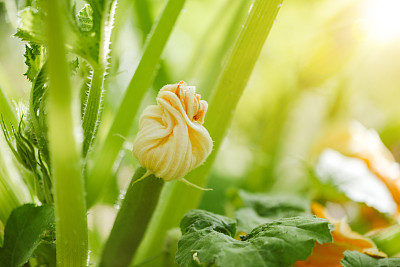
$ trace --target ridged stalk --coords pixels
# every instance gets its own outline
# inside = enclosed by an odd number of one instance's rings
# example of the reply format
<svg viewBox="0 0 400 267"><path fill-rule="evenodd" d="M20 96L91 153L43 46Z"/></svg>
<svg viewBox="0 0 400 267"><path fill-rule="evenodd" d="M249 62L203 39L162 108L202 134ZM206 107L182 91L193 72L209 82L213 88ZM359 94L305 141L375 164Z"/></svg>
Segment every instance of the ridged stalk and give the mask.
<svg viewBox="0 0 400 267"><path fill-rule="evenodd" d="M82 124L83 132L84 134L83 149L82 153L85 158L94 140L99 122L100 123L102 98L104 87L104 81L106 73L110 42L112 26L114 20L114 16L116 5L116 1L106 0L104 4L104 10L101 16L100 30L98 62L93 66L93 72L90 85L88 98L85 107Z"/></svg>
<svg viewBox="0 0 400 267"><path fill-rule="evenodd" d="M48 60L49 88L48 113L49 147L54 185L54 201L56 221L56 245L57 266L68 267L87 266L88 248L88 237L85 198L81 164L79 152L80 147L76 141L75 134L79 119L77 115L75 119L73 114L80 114L72 111L72 92L69 77L69 71L66 59L66 53L64 43L63 16L61 6L65 7L63 1L59 0L47 1L48 8L47 12Z"/></svg>
<svg viewBox="0 0 400 267"><path fill-rule="evenodd" d="M87 103L85 109L82 124L84 134L83 149L82 153L84 157L85 157L91 145L94 138L97 126L99 119L101 100L103 88L104 80L104 68L99 67L93 70L93 74Z"/></svg>

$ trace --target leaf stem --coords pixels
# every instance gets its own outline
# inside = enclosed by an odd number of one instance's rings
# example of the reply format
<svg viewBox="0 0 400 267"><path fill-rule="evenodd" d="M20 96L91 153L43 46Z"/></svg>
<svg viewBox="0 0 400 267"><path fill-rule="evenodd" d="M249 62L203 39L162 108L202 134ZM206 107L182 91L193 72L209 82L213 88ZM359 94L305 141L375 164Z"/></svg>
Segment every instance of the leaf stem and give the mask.
<svg viewBox="0 0 400 267"><path fill-rule="evenodd" d="M82 126L84 134L83 149L82 153L85 158L94 138L97 124L99 120L101 100L103 88L104 80L104 67L98 67L93 70L92 80L86 105L83 118Z"/></svg>
<svg viewBox="0 0 400 267"><path fill-rule="evenodd" d="M97 151L99 152L94 155L94 163L89 168L87 183L87 194L88 208L93 205L101 193L103 188L110 176L111 170L123 144L124 140L116 135L127 136L131 127L142 99L145 93L150 86L152 81L153 75L159 62L161 54L166 44L185 1L186 0L169 0L164 9L159 20L155 24L145 47L144 53L127 89L110 129L102 146Z"/></svg>
<svg viewBox="0 0 400 267"><path fill-rule="evenodd" d="M205 125L214 141L214 151L203 165L191 172L186 178L189 181L195 178L195 183L201 186L205 186L207 181L207 177L223 139L230 124L233 116L232 115L244 90L267 37L271 29L283 1L284 0L255 0L248 15L232 51L228 58L227 62L223 69L210 103ZM178 226L180 221L184 214L198 205L203 192L186 186L181 183L168 183L163 190L160 203L157 207L149 227L150 231L147 232L143 243L139 249L135 262L140 262L160 252L162 248L162 241L168 229Z"/></svg>
<svg viewBox="0 0 400 267"><path fill-rule="evenodd" d="M111 267L128 266L141 241L154 210L157 204L158 200L164 181L151 175L143 179L143 181L138 180L146 174L146 169L140 167L135 173L126 193L125 197L111 232L104 249L100 266L105 267L109 266Z"/></svg>
<svg viewBox="0 0 400 267"><path fill-rule="evenodd" d="M104 81L107 67L107 63L111 36L111 31L114 18L115 6L116 1L107 0L104 4L104 10L101 17L99 47L98 62L93 66L93 73L89 93L84 112L82 125L84 134L83 149L82 153L85 158L93 142L101 115L101 101L104 88Z"/></svg>
<svg viewBox="0 0 400 267"><path fill-rule="evenodd" d="M58 0L47 1L47 12L48 60L49 88L48 111L49 146L54 186L54 198L56 222L56 242L57 266L69 267L78 266L87 266L88 246L88 239L86 210L81 163L78 151L79 147L74 134L78 123L78 118L74 118L73 114L79 115L72 110L72 91L68 75L69 71L66 58L63 16L61 6L65 8L65 2Z"/></svg>

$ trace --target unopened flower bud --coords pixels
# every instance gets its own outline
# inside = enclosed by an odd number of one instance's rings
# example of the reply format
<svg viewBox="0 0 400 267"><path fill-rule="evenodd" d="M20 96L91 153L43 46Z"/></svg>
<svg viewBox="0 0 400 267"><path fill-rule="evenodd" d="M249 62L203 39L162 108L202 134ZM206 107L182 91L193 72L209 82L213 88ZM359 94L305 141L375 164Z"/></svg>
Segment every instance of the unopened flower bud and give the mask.
<svg viewBox="0 0 400 267"><path fill-rule="evenodd" d="M213 142L208 132L203 126L204 118L208 106L206 101L200 99L200 95L196 94L194 86L188 86L182 81L178 84L166 85L159 92L157 98L157 105L153 105L146 108L141 115L139 123L139 131L133 143L133 153L143 167L158 177L168 181L182 179L189 172L203 163L211 152L213 146Z"/></svg>

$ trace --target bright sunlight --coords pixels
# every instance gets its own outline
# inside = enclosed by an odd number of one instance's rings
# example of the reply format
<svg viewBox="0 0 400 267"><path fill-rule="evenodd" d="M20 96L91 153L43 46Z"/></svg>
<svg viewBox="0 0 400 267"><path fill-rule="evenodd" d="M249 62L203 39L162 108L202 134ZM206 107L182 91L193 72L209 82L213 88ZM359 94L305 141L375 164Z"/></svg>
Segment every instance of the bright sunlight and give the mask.
<svg viewBox="0 0 400 267"><path fill-rule="evenodd" d="M365 7L365 17L364 15L366 29L370 38L382 43L386 43L394 40L400 37L400 0L369 0Z"/></svg>

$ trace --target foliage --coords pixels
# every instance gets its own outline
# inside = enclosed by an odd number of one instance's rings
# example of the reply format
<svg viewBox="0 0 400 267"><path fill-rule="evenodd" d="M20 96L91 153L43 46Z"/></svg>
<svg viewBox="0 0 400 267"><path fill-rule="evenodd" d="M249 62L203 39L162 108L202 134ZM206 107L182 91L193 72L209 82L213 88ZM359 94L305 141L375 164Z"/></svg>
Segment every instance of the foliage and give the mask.
<svg viewBox="0 0 400 267"><path fill-rule="evenodd" d="M182 219L181 226L181 230L183 235L178 244L178 249L176 260L180 266L189 266L195 260L201 263L215 264L221 266L288 266L299 260L304 260L309 256L316 241L319 243L331 242L332 238L330 232L329 222L325 220L309 216L299 217L293 217L275 220L269 223L263 224L255 228L247 236L240 236L241 240L234 239L236 232L236 223L231 219L200 210L192 210Z"/></svg>
<svg viewBox="0 0 400 267"><path fill-rule="evenodd" d="M22 265L30 259L38 246L43 246L41 242L44 238L53 242L54 237L52 235L54 229L54 210L52 205L45 205L38 207L32 204L26 204L19 207L13 211L8 220L5 229L4 242L3 246L0 250L0 266L5 267L17 267Z"/></svg>
<svg viewBox="0 0 400 267"><path fill-rule="evenodd" d="M270 222L275 219L305 215L310 215L310 204L308 200L300 197L289 195L269 195L260 193L258 194L250 193L243 190L240 190L235 192L231 192L231 202L236 209L235 216L237 218L239 231L242 231L247 233L260 224Z"/></svg>
<svg viewBox="0 0 400 267"><path fill-rule="evenodd" d="M341 262L342 266L347 267L360 267L364 266L385 267L392 267L399 266L400 264L400 259L398 258L387 258L377 259L362 253L360 253L356 251L345 251L344 254L344 258Z"/></svg>

